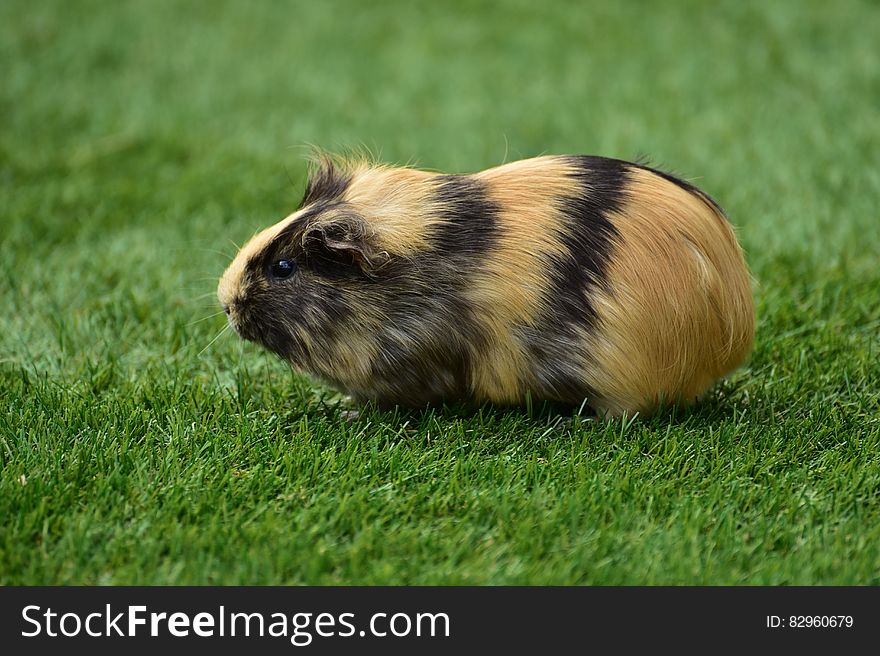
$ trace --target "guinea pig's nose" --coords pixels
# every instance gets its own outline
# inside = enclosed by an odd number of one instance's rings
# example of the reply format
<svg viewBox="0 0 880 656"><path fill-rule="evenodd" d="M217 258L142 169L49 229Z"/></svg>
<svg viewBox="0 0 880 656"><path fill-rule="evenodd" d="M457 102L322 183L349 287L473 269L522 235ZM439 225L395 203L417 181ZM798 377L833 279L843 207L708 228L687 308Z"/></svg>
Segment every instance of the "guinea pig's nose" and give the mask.
<svg viewBox="0 0 880 656"><path fill-rule="evenodd" d="M223 304L222 306L223 310L227 316L230 315L231 309L229 305L227 304Z"/></svg>

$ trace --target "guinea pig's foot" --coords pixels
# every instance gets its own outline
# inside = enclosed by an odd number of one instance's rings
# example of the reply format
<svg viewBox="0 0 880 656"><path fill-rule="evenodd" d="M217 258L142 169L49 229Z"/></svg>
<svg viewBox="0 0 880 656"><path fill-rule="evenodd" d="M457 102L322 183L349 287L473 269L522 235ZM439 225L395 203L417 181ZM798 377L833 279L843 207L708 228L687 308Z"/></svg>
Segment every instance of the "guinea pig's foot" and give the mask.
<svg viewBox="0 0 880 656"><path fill-rule="evenodd" d="M352 423L357 420L360 416L360 410L356 409L350 409L346 410L341 410L339 414L340 418L348 423Z"/></svg>

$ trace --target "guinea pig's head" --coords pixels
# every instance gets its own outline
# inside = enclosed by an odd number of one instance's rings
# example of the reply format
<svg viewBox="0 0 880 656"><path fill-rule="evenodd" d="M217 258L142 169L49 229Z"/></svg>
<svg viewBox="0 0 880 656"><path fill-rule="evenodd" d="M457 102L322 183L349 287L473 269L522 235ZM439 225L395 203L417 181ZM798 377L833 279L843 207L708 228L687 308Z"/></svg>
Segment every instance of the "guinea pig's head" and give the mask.
<svg viewBox="0 0 880 656"><path fill-rule="evenodd" d="M393 305L403 301L411 293L420 293L421 277L416 273L414 261L423 237L413 226L420 223L420 186L427 175L419 171L355 165L342 167L325 158L312 171L301 208L275 225L261 231L243 246L218 283L218 298L232 326L242 338L259 343L296 366L350 389L367 380L381 346L377 336L387 324Z"/></svg>

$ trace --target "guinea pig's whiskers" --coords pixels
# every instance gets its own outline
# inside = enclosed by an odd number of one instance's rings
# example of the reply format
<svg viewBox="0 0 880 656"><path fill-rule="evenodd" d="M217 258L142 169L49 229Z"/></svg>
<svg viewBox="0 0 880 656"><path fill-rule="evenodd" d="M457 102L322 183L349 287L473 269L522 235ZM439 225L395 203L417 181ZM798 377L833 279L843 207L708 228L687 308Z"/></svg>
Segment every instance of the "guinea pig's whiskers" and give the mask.
<svg viewBox="0 0 880 656"><path fill-rule="evenodd" d="M227 323L224 327L197 355L198 358L215 343L230 327L230 324Z"/></svg>
<svg viewBox="0 0 880 656"><path fill-rule="evenodd" d="M207 299L208 298L216 298L216 291L212 291L197 295L192 296L190 300L194 301Z"/></svg>
<svg viewBox="0 0 880 656"><path fill-rule="evenodd" d="M221 311L213 313L209 315L199 319L193 321L187 324L187 326L191 326L200 323L218 316L226 312L222 310Z"/></svg>

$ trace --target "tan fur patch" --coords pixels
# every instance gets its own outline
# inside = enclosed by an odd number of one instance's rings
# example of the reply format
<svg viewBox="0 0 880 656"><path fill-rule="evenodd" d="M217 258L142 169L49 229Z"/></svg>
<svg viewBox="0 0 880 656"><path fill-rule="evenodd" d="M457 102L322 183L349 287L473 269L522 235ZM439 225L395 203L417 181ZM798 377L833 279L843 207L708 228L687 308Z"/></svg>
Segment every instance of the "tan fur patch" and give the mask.
<svg viewBox="0 0 880 656"><path fill-rule="evenodd" d="M604 410L613 415L626 410L649 414L661 402L693 402L716 379L740 365L750 352L755 331L750 277L731 227L719 213L701 198L646 170L632 169L624 207L610 217L621 236L609 263L607 279L612 294L597 292L594 301L601 319L601 330L588 339L598 365L588 380L603 398Z"/></svg>
<svg viewBox="0 0 880 656"><path fill-rule="evenodd" d="M431 225L440 221L442 217L432 217L424 212L433 191L430 182L437 174L406 168L371 167L357 169L349 186L343 196L358 212L375 231L372 236L380 248L403 257L411 256L428 246L427 235Z"/></svg>

